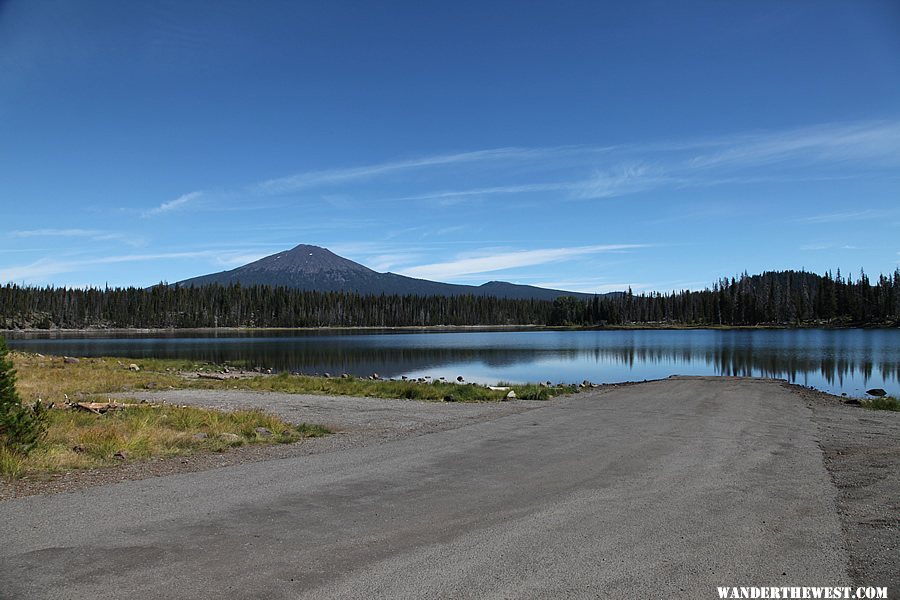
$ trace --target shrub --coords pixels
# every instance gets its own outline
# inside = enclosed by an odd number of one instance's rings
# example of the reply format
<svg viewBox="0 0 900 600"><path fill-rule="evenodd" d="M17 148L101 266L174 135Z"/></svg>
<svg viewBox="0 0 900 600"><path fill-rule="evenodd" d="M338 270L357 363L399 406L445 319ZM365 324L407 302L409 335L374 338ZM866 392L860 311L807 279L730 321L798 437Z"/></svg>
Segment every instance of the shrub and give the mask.
<svg viewBox="0 0 900 600"><path fill-rule="evenodd" d="M0 336L0 446L11 452L26 455L36 446L46 431L47 425L47 419L46 410L40 402L32 406L23 405L16 390L15 381L16 372L8 355L8 350L4 339Z"/></svg>

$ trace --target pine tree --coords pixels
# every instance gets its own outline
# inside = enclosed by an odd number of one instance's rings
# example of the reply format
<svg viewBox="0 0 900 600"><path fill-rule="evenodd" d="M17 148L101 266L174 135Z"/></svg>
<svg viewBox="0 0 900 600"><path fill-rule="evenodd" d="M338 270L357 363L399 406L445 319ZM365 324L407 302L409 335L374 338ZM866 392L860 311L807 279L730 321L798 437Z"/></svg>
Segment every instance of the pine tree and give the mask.
<svg viewBox="0 0 900 600"><path fill-rule="evenodd" d="M4 338L0 337L0 444L15 452L22 454L28 454L36 446L46 431L46 415L45 410L39 402L32 407L24 406L16 390L15 384L16 374L12 362L9 358L6 344Z"/></svg>

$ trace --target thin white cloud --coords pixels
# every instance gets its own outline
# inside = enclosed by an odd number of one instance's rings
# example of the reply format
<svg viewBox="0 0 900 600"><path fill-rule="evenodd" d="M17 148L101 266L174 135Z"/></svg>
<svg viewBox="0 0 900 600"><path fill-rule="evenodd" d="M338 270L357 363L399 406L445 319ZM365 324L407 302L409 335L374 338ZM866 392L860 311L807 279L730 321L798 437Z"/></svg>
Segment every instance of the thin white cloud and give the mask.
<svg viewBox="0 0 900 600"><path fill-rule="evenodd" d="M77 270L77 263L63 262L55 261L48 259L41 259L26 265L12 267L0 268L0 283L4 284L9 283L21 282L30 283L36 281L40 282L51 276L66 273L72 272Z"/></svg>
<svg viewBox="0 0 900 600"><path fill-rule="evenodd" d="M640 192L659 186L667 180L659 168L652 168L648 165L636 165L622 166L614 170L596 172L593 177L577 185L572 197L579 199L595 199L615 197Z"/></svg>
<svg viewBox="0 0 900 600"><path fill-rule="evenodd" d="M171 212L183 208L192 201L203 195L203 192L199 191L194 191L182 195L175 199L167 202L164 202L159 206L144 212L144 216L151 216Z"/></svg>
<svg viewBox="0 0 900 600"><path fill-rule="evenodd" d="M847 244L840 245L823 243L821 244L810 244L801 246L800 249L805 251L838 250L862 250L863 248L859 246Z"/></svg>
<svg viewBox="0 0 900 600"><path fill-rule="evenodd" d="M451 233L454 233L471 229L471 226L465 225L455 225L441 228L435 231L431 235L438 236L438 237L447 235Z"/></svg>
<svg viewBox="0 0 900 600"><path fill-rule="evenodd" d="M816 224L835 223L850 221L860 221L881 219L895 214L899 211L893 210L887 210L865 209L867 210L836 212L810 216L797 219L797 222Z"/></svg>
<svg viewBox="0 0 900 600"><path fill-rule="evenodd" d="M896 165L900 160L900 122L890 121L835 123L787 131L738 136L723 141L724 150L716 153L696 156L689 161L690 166L706 168L717 166L755 166L791 160L798 160L810 162L859 161L886 161Z"/></svg>
<svg viewBox="0 0 900 600"><path fill-rule="evenodd" d="M276 195L316 188L329 192L317 197L339 210L352 211L358 201L341 188L356 182L408 173L417 170L442 168L441 174L494 179L491 184L456 190L419 191L408 187L406 192L382 201L436 201L444 206L484 196L563 192L571 199L598 199L616 197L657 189L810 180L856 176L847 172L812 173L760 172L761 167L776 165L796 167L850 163L868 169L900 165L900 120L823 123L812 127L705 138L646 142L609 146L503 147L396 160L359 166L308 171L258 182L225 195ZM183 208L203 193L191 192L145 212L144 216L157 215ZM537 173L553 173L555 181L523 182L522 177ZM230 208L236 210L259 210L257 204L242 202ZM408 177L403 177L399 186L409 186ZM215 210L230 210L220 203Z"/></svg>
<svg viewBox="0 0 900 600"><path fill-rule="evenodd" d="M485 187L460 190L446 190L402 197L398 201L436 200L444 204L453 203L473 197L499 195L514 195L547 192L567 192L562 197L577 199L596 199L622 196L658 187L667 183L683 183L666 176L663 169L645 164L626 164L606 170L596 170L593 175L585 179L570 181Z"/></svg>
<svg viewBox="0 0 900 600"><path fill-rule="evenodd" d="M900 121L825 124L807 128L752 134L742 134L706 140L637 144L605 148L603 159L624 161L618 166L596 167L597 153L595 148L585 147L581 156L571 146L565 150L577 159L573 167L594 168L594 174L586 178L548 183L525 183L440 191L404 196L400 200L437 200L446 202L481 196L561 191L576 199L596 199L622 196L665 187L696 187L736 184L785 182L847 178L847 175L751 175L733 176L734 171L779 163L804 164L847 162L865 163L868 167L900 163ZM685 153L700 149L710 149L714 151L685 158ZM542 149L546 153L552 153L554 149ZM629 157L640 158L629 162Z"/></svg>
<svg viewBox="0 0 900 600"><path fill-rule="evenodd" d="M710 284L705 281L667 281L654 283L634 282L609 283L601 279L575 279L573 280L541 280L530 285L546 288L559 289L569 291L600 294L612 292L623 292L631 288L632 292L636 294L654 292L665 293L687 289L692 290L699 290L708 288Z"/></svg>
<svg viewBox="0 0 900 600"><path fill-rule="evenodd" d="M615 245L600 245L508 252L470 258L462 258L448 262L428 264L401 270L400 274L414 277L430 279L444 279L468 275L536 265L567 260L575 257L606 252L613 252L648 247L644 244L619 244Z"/></svg>
<svg viewBox="0 0 900 600"><path fill-rule="evenodd" d="M18 230L10 232L11 236L20 238L37 237L93 237L105 233L97 230L75 229L60 229L44 228L46 229L22 230Z"/></svg>
<svg viewBox="0 0 900 600"><path fill-rule="evenodd" d="M387 254L403 251L395 244L387 244L377 241L367 242L355 241L353 242L340 242L329 244L328 249L336 254L356 260L354 257ZM315 242L309 242L315 245Z"/></svg>
<svg viewBox="0 0 900 600"><path fill-rule="evenodd" d="M356 167L311 171L290 176L263 181L255 186L255 191L262 193L284 193L323 185L343 183L370 178L387 174L421 168L491 161L535 159L545 154L568 150L564 148L528 148L506 147L451 154L444 154L412 159L394 161Z"/></svg>
<svg viewBox="0 0 900 600"><path fill-rule="evenodd" d="M263 253L257 252L251 253L239 253L227 254L215 257L215 263L229 269L241 266L254 262L274 253L271 252Z"/></svg>
<svg viewBox="0 0 900 600"><path fill-rule="evenodd" d="M621 165L607 170L598 170L589 178L571 181L486 187L458 190L444 190L400 197L394 201L436 200L440 205L452 205L468 199L498 195L514 195L547 192L567 192L559 198L580 200L618 197L667 186L677 188L776 183L794 183L799 182L845 180L856 176L828 176L820 175L803 177L769 176L713 177L707 174L701 175L671 172L672 167L643 165ZM686 216L677 216L677 220L688 220Z"/></svg>
<svg viewBox="0 0 900 600"><path fill-rule="evenodd" d="M12 267L0 268L0 282L37 281L42 281L51 276L81 271L87 267L101 265L122 263L195 258L218 258L227 254L220 251L206 250L204 251L159 253L151 254L135 254L89 258L74 260L59 260L44 258L26 265Z"/></svg>
<svg viewBox="0 0 900 600"><path fill-rule="evenodd" d="M22 230L18 230L10 232L11 237L20 238L31 238L35 237L48 238L73 237L80 238L85 238L95 241L119 241L134 246L139 246L145 243L142 237L121 233L115 233L98 230L81 229L73 228L66 229L50 228L42 228L44 229Z"/></svg>
<svg viewBox="0 0 900 600"><path fill-rule="evenodd" d="M616 283L605 282L601 280L586 279L584 280L554 280L542 281L527 284L543 288L585 293L592 294L601 294L613 292L621 292L626 291L630 287L634 293L655 290L655 284L630 282Z"/></svg>
<svg viewBox="0 0 900 600"><path fill-rule="evenodd" d="M497 186L460 190L446 190L402 197L396 199L400 201L431 200L449 200L460 199L475 196L483 196L501 194L515 194L571 190L575 188L576 184L564 182L562 183L537 183L517 185Z"/></svg>
<svg viewBox="0 0 900 600"><path fill-rule="evenodd" d="M396 253L382 254L369 257L366 260L366 266L376 271L383 272L390 271L396 267L402 265L406 265L421 259L423 255L413 252L398 252Z"/></svg>

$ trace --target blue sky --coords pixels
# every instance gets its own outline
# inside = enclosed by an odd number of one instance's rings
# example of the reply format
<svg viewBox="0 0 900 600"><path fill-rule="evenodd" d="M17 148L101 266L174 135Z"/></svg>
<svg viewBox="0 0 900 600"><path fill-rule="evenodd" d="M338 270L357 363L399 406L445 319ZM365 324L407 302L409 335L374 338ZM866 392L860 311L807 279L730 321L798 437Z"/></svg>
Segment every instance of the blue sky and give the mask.
<svg viewBox="0 0 900 600"><path fill-rule="evenodd" d="M890 272L900 259L900 5L891 1L617 2L151 2L7 0L0 8L0 281L42 285L147 285L223 270L302 243L321 245L378 270L464 284L500 280L583 291L696 289L745 270L792 269Z"/></svg>

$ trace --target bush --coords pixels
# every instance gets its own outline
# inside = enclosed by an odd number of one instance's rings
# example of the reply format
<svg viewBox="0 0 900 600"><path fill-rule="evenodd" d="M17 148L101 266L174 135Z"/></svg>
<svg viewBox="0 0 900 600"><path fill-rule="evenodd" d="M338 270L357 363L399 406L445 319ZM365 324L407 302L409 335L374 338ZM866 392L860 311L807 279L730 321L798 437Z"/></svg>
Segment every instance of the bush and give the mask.
<svg viewBox="0 0 900 600"><path fill-rule="evenodd" d="M0 445L10 452L26 455L36 446L46 431L47 425L47 419L46 410L40 402L31 407L23 405L15 387L15 371L8 355L8 350L4 339L0 336Z"/></svg>

